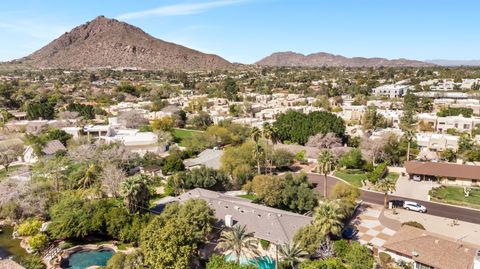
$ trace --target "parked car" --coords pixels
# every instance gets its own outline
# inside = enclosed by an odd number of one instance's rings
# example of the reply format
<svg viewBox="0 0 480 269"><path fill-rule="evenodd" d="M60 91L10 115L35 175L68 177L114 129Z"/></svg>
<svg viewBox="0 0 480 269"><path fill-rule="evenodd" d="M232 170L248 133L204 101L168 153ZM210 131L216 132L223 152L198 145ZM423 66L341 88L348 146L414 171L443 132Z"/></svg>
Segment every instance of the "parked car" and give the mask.
<svg viewBox="0 0 480 269"><path fill-rule="evenodd" d="M421 181L421 177L418 175L414 175L412 178L413 182L414 181L420 182Z"/></svg>
<svg viewBox="0 0 480 269"><path fill-rule="evenodd" d="M344 228L342 232L342 237L345 239L354 239L358 232L358 231L359 230L352 226L348 226Z"/></svg>
<svg viewBox="0 0 480 269"><path fill-rule="evenodd" d="M404 201L402 200L391 200L390 199L389 204L392 203L392 208L402 208L404 205Z"/></svg>
<svg viewBox="0 0 480 269"><path fill-rule="evenodd" d="M405 201L403 205L403 208L407 210L410 210L423 213L426 213L427 211L426 207L423 206L415 202L409 201Z"/></svg>

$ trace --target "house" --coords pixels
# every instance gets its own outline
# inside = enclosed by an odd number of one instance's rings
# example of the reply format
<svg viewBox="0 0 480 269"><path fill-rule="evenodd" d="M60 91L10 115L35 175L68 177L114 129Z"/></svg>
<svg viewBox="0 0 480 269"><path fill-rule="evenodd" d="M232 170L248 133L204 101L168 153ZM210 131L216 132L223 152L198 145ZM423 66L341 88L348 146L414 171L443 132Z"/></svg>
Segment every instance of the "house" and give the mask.
<svg viewBox="0 0 480 269"><path fill-rule="evenodd" d="M128 150L142 154L149 152L159 153L165 151L167 147L158 145L158 137L155 133L151 132L141 132L136 129L114 129L110 126L104 136L100 136L99 139L106 142L107 144L119 142L123 144Z"/></svg>
<svg viewBox="0 0 480 269"><path fill-rule="evenodd" d="M407 93L408 89L409 86L405 85L395 84L390 84L388 85L383 85L372 89L372 91L373 95L378 96L386 96L390 98L396 98L401 97Z"/></svg>
<svg viewBox="0 0 480 269"><path fill-rule="evenodd" d="M468 245L463 242L453 241L427 231L406 225L400 228L383 246L388 254L390 254L394 260L402 260L408 263L413 263L413 269L480 269L479 255L476 247Z"/></svg>
<svg viewBox="0 0 480 269"><path fill-rule="evenodd" d="M410 178L419 178L423 180L427 179L432 180L436 180L445 185L472 186L479 186L480 176L480 166L449 163L426 162L412 161L407 161L404 165L407 172Z"/></svg>
<svg viewBox="0 0 480 269"><path fill-rule="evenodd" d="M220 160L222 155L223 155L223 150L215 149L207 149L203 151L195 158L188 159L184 161L184 164L187 169L191 169L202 166L203 165L209 168L218 169L220 168L221 164Z"/></svg>
<svg viewBox="0 0 480 269"><path fill-rule="evenodd" d="M66 151L67 150L65 146L58 140L51 140L46 143L43 147L41 151L45 157L53 156L57 153L62 151ZM28 146L25 150L23 154L23 161L27 163L34 163L38 161L38 157L31 146Z"/></svg>
<svg viewBox="0 0 480 269"><path fill-rule="evenodd" d="M222 227L232 227L240 225L246 227L247 231L253 233L255 238L266 240L272 243L281 245L292 242L296 231L312 222L312 217L306 216L253 203L247 199L225 195L220 193L200 188L196 188L185 193L175 198L174 201L184 202L190 199L201 199L206 201L211 208L215 210L215 214L217 221L216 225Z"/></svg>

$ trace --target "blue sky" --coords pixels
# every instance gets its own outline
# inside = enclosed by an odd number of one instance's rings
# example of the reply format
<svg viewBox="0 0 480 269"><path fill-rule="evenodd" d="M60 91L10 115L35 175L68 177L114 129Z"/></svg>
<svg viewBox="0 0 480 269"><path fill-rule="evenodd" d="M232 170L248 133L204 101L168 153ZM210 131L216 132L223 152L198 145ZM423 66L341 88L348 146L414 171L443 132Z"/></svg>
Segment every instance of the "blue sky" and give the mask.
<svg viewBox="0 0 480 269"><path fill-rule="evenodd" d="M99 15L122 20L139 27L155 37L180 44L209 53L215 53L233 62L252 63L276 51L294 51L307 54L321 51L350 56L423 59L480 59L480 37L479 33L480 19L480 1L444 0L272 0L186 0L182 1L164 0L79 0L75 1L55 0L17 0L3 5L0 11L0 60L9 60L25 56L46 44L66 31Z"/></svg>

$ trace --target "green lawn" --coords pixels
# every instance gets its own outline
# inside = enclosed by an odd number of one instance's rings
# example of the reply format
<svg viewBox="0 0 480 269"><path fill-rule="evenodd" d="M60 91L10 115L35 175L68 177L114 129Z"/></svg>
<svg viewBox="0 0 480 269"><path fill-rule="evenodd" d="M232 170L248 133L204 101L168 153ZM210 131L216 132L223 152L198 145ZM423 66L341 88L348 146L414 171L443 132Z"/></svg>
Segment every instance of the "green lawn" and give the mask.
<svg viewBox="0 0 480 269"><path fill-rule="evenodd" d="M366 173L362 171L350 170L339 170L334 173L335 176L340 178L355 186L360 187L362 186L362 181L367 179Z"/></svg>
<svg viewBox="0 0 480 269"><path fill-rule="evenodd" d="M247 199L252 201L256 199L257 197L253 194L245 194L244 195L240 195L236 196L239 197Z"/></svg>
<svg viewBox="0 0 480 269"><path fill-rule="evenodd" d="M386 177L388 179L394 180L396 182L399 177L399 173L391 172L389 172Z"/></svg>
<svg viewBox="0 0 480 269"><path fill-rule="evenodd" d="M185 146L185 141L191 138L194 132L199 132L201 131L194 130L178 129L174 129L173 133L174 139L175 142L179 144L179 146Z"/></svg>
<svg viewBox="0 0 480 269"><path fill-rule="evenodd" d="M355 186L360 187L362 187L362 181L367 180L367 173L363 171L359 170L339 170L334 173L335 176L340 178ZM395 183L399 176L399 173L389 172L386 177L387 179L391 179L395 181Z"/></svg>
<svg viewBox="0 0 480 269"><path fill-rule="evenodd" d="M466 206L480 208L480 188L473 188L471 189L469 197L465 197L464 192L464 188L462 187L447 186L443 186L432 190L431 189L430 193L432 200L447 203Z"/></svg>

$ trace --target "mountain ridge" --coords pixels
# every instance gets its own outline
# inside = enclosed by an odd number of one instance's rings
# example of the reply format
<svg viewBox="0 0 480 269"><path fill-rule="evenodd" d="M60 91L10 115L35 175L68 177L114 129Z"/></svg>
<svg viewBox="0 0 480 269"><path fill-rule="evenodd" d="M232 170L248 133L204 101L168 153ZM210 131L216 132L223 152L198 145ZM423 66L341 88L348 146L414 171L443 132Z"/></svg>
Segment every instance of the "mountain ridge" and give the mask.
<svg viewBox="0 0 480 269"><path fill-rule="evenodd" d="M389 67L421 67L434 66L434 64L424 62L415 60L404 59L402 58L389 60L389 59L377 57L370 58L364 57L355 57L349 58L341 55L337 55L324 52L319 52L306 55L291 51L286 51L284 52L276 52L256 62L255 65L264 66L275 66L279 67L283 66L288 67L320 67L324 66L331 67L378 67L382 66Z"/></svg>
<svg viewBox="0 0 480 269"><path fill-rule="evenodd" d="M148 34L138 27L114 19L110 19L100 15L94 19L76 27L57 38L40 49L25 57L10 62L41 69L50 69L54 68L67 69L112 68L130 68L150 70L169 69L179 70L226 69L230 68L232 64L219 56L212 54L208 54L173 43L158 39Z"/></svg>

